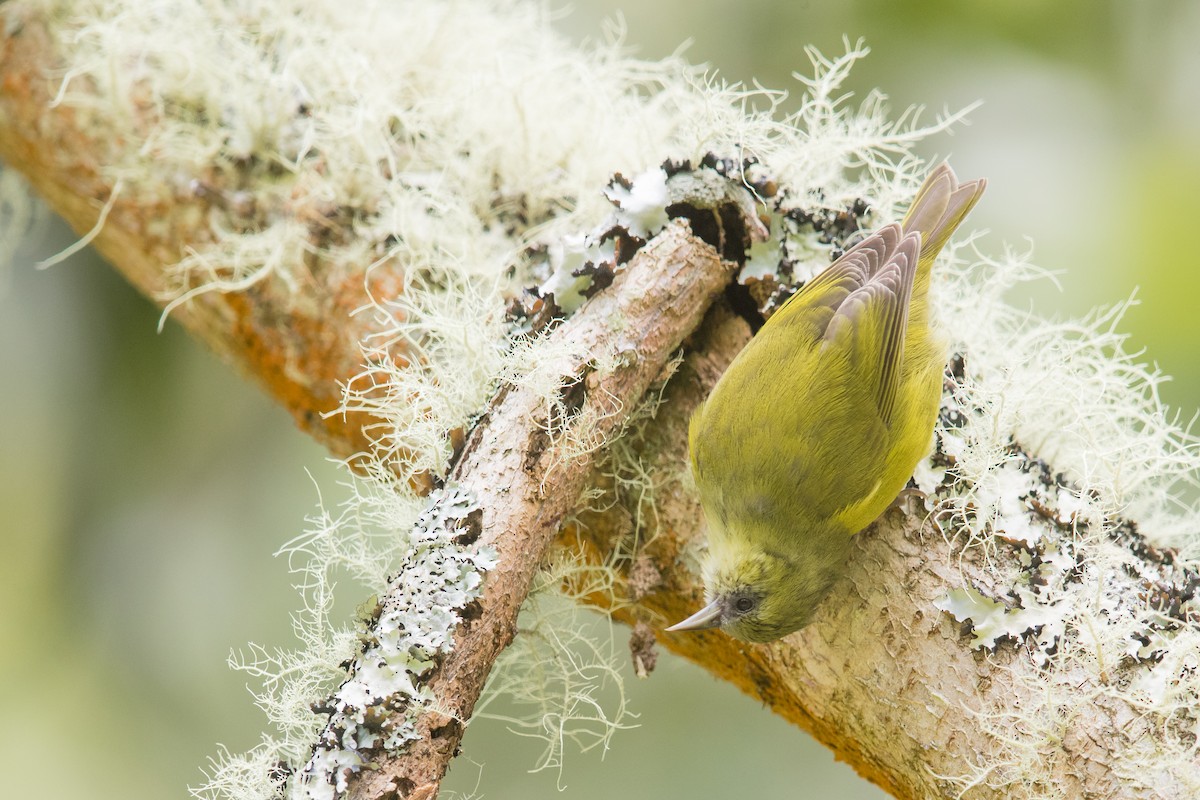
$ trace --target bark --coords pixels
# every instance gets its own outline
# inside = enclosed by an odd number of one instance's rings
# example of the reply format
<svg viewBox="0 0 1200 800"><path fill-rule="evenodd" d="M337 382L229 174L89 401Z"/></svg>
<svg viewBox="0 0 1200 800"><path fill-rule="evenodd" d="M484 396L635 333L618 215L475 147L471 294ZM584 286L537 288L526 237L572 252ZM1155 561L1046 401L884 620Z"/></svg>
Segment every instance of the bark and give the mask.
<svg viewBox="0 0 1200 800"><path fill-rule="evenodd" d="M654 526L638 533L647 544L630 564L629 603L614 610L620 619L659 628L693 611L703 594L693 557L703 530L698 502L684 480L688 416L750 335L747 323L719 303L700 321L726 272L712 250L674 227L560 332L618 359L619 367L606 373L575 365L585 388L576 418L539 420L532 399L515 390L502 394L469 438L455 477L478 493L488 513L483 536L500 550L500 566L487 579L483 614L462 631L458 648L432 684L450 717L427 715L420 728L424 737L406 758L361 775L351 791L355 797L432 796L463 731L452 719L468 719L493 658L512 638L515 615L549 540L602 562L627 538L639 508L629 500L559 531L584 486L605 481L586 455L552 470L552 454L542 434L547 423L564 429L588 419L617 430L670 354L694 329L699 329L653 423L635 432L644 459L666 480L656 487ZM986 564L968 558L920 515L895 509L856 539L852 568L809 628L772 645L744 645L719 632L660 634L660 643L737 686L817 737L864 776L900 798L955 796L965 787L938 776L964 775L964 765L989 765L1012 759L1003 742L980 733L975 711L1036 706L1036 670L1023 647L1009 642L992 653L971 649L961 627L932 604L949 586L990 584ZM158 195L117 193L102 168L125 143L65 106L51 107L60 46L34 14L9 23L0 45L0 160L23 173L45 201L80 233L92 229L106 203L111 207L93 245L141 291L161 304L167 284L164 268L214 236L205 222L214 198L164 174ZM358 343L372 330L369 315L351 316L371 291L387 296L399 285L399 274L378 269L364 282L365 264L313 264L311 281L290 287L270 277L244 292L202 294L173 316L218 353L253 377L304 429L340 457L366 448L362 415L322 416L339 405L342 385L360 370ZM1137 740L1153 722L1120 697L1098 694L1093 715L1064 720L1040 751L1056 765L1057 787L1036 784L1022 788L1070 797L1137 798L1139 789L1105 766L1110 747ZM967 793L974 798L1007 797L1012 789L982 782ZM310 208L313 237L323 236L331 223L323 209ZM1187 797L1183 785L1163 785L1161 797ZM617 308L634 322L621 328L610 323ZM1090 676L1079 674L1080 691L1092 691Z"/></svg>

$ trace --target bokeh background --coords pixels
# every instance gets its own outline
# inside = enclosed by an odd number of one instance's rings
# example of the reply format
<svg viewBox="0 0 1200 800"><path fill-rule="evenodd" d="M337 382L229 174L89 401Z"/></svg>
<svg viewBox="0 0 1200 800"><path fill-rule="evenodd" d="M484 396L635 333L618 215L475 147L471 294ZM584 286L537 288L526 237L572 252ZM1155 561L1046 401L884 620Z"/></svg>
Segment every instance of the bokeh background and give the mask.
<svg viewBox="0 0 1200 800"><path fill-rule="evenodd" d="M225 654L248 641L287 645L294 594L276 548L301 531L320 491L329 503L340 497L337 469L249 384L171 324L156 336L157 310L89 251L44 272L31 265L74 239L53 219L28 241L0 292L0 553L0 765L7 797L42 796L50 784L58 796L135 800L184 796L218 742L240 751L256 743L265 722L246 691L244 676L226 669ZM791 71L809 72L804 45L840 54L843 37L865 37L873 52L852 75L852 90L883 89L898 110L911 104L954 109L982 99L968 126L926 143L924 154L951 157L959 175L992 180L970 223L993 231L984 247L1033 247L1037 264L1060 272L1061 291L1047 282L1013 298L1048 315L1071 316L1138 294L1123 323L1133 347L1176 379L1163 388L1165 400L1189 419L1200 404L1200 323L1195 309L1200 269L1192 227L1200 213L1200 4L1186 0L1009 0L1005 3L754 0L676 0L630 4L614 0L585 0L557 23L573 38L597 37L601 20L623 13L630 43L645 58L667 54L689 39L691 60L707 62L726 79L796 89ZM565 771L529 774L540 748L487 720L472 727L449 787L491 798L556 796L562 784L567 798L756 797L874 798L883 796L805 735L692 666L667 656L648 681L629 680L629 698L641 727L617 733L608 755L568 753Z"/></svg>

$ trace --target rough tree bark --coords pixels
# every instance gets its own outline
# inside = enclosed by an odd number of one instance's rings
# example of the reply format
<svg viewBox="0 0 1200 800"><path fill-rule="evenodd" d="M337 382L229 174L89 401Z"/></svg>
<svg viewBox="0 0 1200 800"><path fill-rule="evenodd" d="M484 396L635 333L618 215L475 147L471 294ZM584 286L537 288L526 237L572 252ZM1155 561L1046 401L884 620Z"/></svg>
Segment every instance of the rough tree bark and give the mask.
<svg viewBox="0 0 1200 800"><path fill-rule="evenodd" d="M967 560L920 516L894 510L858 538L851 572L807 629L772 645L746 646L719 632L660 634L659 642L741 688L815 736L862 774L899 798L946 797L963 789L939 776L962 775L962 764L985 764L1000 744L979 735L971 709L1037 704L1026 679L1036 671L1022 648L1008 643L990 654L970 649L959 625L932 605L949 585L988 581L984 564ZM101 169L126 142L105 137L102 127L80 125L72 108L51 106L59 44L30 16L0 41L0 160L23 173L43 199L79 232L90 231L107 203L107 220L92 244L145 295L163 303L164 267L178 261L186 246L211 239L204 219L213 198L164 174L160 195L118 196ZM364 283L365 264L315 265L310 283L288 288L269 278L244 292L204 294L178 309L173 317L217 352L250 375L291 413L297 424L341 457L364 449L363 417L322 415L339 404L342 385L360 370L359 343L373 324L368 315L350 316L371 291L385 296L399 285L399 276L379 269ZM549 538L558 533L557 545L602 561L631 529L632 509L619 504L604 514L588 512L564 531L557 528L588 481L602 482L585 459L545 476L545 462L527 469L525 452L540 428L529 407L509 408L513 394L501 398L469 442L458 475L482 493L516 479L523 487L515 496L484 501L509 516L488 521L484 536L501 548L501 567L488 578L485 616L471 625L436 686L447 706L468 717L494 655L511 639L515 614ZM674 347L697 329L652 426L641 431L644 457L667 476L684 473L687 417L750 335L748 325L719 301L700 323L701 311L719 290L722 268L710 249L675 230L668 243L646 250L624 280L649 281L636 289L647 298L674 297L682 314L656 322L657 342L621 341L600 314L586 318L593 326L574 332L597 347L655 355L635 368L597 377L630 410ZM632 567L626 589L631 603L616 610L620 619L657 628L692 611L703 593L690 553L702 530L699 505L680 477L658 487L656 525ZM1140 795L1104 765L1110 742L1134 739L1149 722L1123 699L1100 699L1092 717L1065 720L1050 747L1060 758L1061 796L1121 798ZM430 730L446 728L430 718L416 757L362 776L356 797L390 797L399 777L421 797L431 796L462 731L434 742ZM313 237L324 236L330 223L320 208L295 210L311 217ZM601 303L629 302L619 283L601 295ZM980 783L970 797L1005 797L1008 791ZM535 518L524 540L506 539L515 525ZM1184 797L1184 787L1163 786L1162 797ZM687 290L668 282L694 281Z"/></svg>

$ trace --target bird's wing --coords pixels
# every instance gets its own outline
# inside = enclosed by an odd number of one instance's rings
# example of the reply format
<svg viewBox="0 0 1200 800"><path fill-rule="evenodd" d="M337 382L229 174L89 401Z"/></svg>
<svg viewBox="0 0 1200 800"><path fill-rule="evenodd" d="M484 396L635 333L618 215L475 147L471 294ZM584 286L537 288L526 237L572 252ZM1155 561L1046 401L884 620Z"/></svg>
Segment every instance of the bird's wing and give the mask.
<svg viewBox="0 0 1200 800"><path fill-rule="evenodd" d="M894 224L885 227L868 237L844 254L790 297L771 318L772 325L802 326L806 328L804 332L814 343L821 340L837 310L851 294L864 286L886 258L887 253L894 250L902 235L901 228Z"/></svg>
<svg viewBox="0 0 1200 800"><path fill-rule="evenodd" d="M903 361L905 328L920 246L920 234L903 235L900 226L893 224L883 228L865 239L801 289L776 313L783 316L780 323L810 326L809 334L819 341L822 352L841 352L850 368L848 378L869 382L873 389L881 419L888 424L894 409Z"/></svg>

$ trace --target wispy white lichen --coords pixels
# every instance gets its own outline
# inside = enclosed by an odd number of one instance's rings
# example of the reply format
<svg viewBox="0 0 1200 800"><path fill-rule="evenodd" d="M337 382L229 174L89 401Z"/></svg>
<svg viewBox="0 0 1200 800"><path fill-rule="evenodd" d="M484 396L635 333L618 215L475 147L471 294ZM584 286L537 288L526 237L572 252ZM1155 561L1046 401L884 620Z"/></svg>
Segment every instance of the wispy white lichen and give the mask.
<svg viewBox="0 0 1200 800"><path fill-rule="evenodd" d="M350 577L358 586L383 588L390 573L409 549L408 537L397 533L409 530L425 503L420 499L393 491L386 482L369 479L351 479L351 496L340 510L321 507L309 519L308 532L285 545L279 553L287 558L302 605L291 617L297 644L294 648L270 650L252 643L247 651L231 655L229 665L246 673L262 685L255 692L255 701L265 714L272 728L259 745L246 753L232 754L223 748L212 761L206 783L191 793L204 798L274 799L296 765L305 764L326 718L313 712L312 705L325 699L346 676L344 665L359 655L361 627L356 621L333 618L334 586L339 578Z"/></svg>
<svg viewBox="0 0 1200 800"><path fill-rule="evenodd" d="M474 499L452 487L434 493L404 537L392 529L393 541L371 542L381 532L375 525L395 526L410 509L396 507L391 492L373 495L357 494L336 519L324 512L313 518L310 533L290 544L284 551L293 562L306 608L295 617L295 629L305 646L302 650L270 652L253 645L250 656L233 657L230 664L262 679L266 689L256 697L278 728L281 738L265 737L261 746L241 757L223 753L213 764L208 783L193 793L202 797L275 797L282 788L293 798L334 798L374 752L397 750L414 737L413 721L430 703L423 682L437 658L453 648L454 631L466 607L479 596L484 573L495 564L491 550L472 547ZM329 618L334 576L343 573L377 579L381 594L364 609L371 622L369 640L354 621L338 625ZM388 579L377 575L390 564Z"/></svg>
<svg viewBox="0 0 1200 800"><path fill-rule="evenodd" d="M594 749L606 752L615 733L629 726L634 715L626 703L622 673L623 659L614 645L610 620L580 605L581 599L603 597L611 604L618 603L614 571L609 567L559 560L540 573L519 620L519 634L497 663L476 716L503 721L513 734L542 741L544 749L531 771L557 770L560 789L565 786L564 771L568 744L583 753ZM496 709L504 704L513 710L505 714Z"/></svg>

